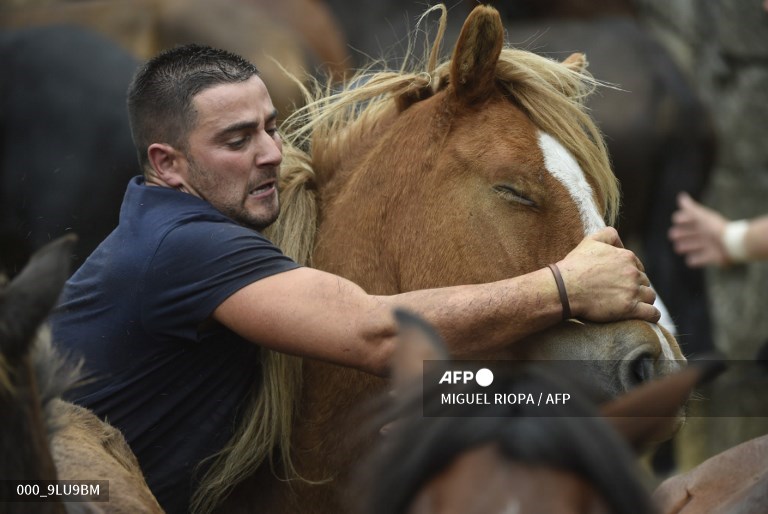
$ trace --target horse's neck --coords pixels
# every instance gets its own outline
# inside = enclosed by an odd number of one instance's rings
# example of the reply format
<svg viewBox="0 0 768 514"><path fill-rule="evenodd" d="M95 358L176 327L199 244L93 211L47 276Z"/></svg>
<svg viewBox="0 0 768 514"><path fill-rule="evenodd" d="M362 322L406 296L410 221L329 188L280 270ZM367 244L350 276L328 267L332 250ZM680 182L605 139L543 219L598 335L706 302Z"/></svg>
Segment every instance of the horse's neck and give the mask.
<svg viewBox="0 0 768 514"><path fill-rule="evenodd" d="M357 126L351 128L342 151L337 157L338 170L320 189L320 212L313 265L345 277L355 282L371 294L394 294L408 290L408 285L401 283L402 245L403 223L420 224L422 220L402 218L404 214L403 205L421 201L418 196L423 189L424 173L434 167L441 145L433 127L436 112L443 112L441 101L434 96L398 114L394 108L375 120L364 119L357 122ZM317 164L328 169L328 161Z"/></svg>
<svg viewBox="0 0 768 514"><path fill-rule="evenodd" d="M345 220L341 220L337 223L332 223L333 227L329 229L329 223L324 224L318 234L318 239L312 259L313 267L344 277L358 285L370 294L389 295L401 292L390 253L374 238L364 238L358 233L346 237L344 229ZM340 258L339 248L344 248L343 257ZM369 232L376 228L367 228L360 232Z"/></svg>
<svg viewBox="0 0 768 514"><path fill-rule="evenodd" d="M379 232L370 215L369 209L379 198L361 198L351 191L361 176L378 171L366 169L365 162L370 149L378 135L394 120L395 116L387 116L387 119L365 127L360 122L354 123L340 136L313 142L312 162L317 176L318 198L318 229L312 261L314 267L348 278L370 292L394 293L392 279L382 277L382 260L386 258L382 252L376 236ZM344 248L344 259L338 259L340 248Z"/></svg>

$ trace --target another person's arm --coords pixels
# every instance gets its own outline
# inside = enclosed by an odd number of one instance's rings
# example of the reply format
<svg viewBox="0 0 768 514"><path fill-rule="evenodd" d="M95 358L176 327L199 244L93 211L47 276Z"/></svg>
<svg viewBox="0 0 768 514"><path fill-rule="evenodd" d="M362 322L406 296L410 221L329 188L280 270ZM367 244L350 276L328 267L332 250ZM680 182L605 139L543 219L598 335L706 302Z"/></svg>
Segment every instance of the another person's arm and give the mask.
<svg viewBox="0 0 768 514"><path fill-rule="evenodd" d="M530 334L554 325L562 319L562 307L553 275L547 268L518 277L492 283L415 291L391 296L372 296L346 279L314 269L300 268L275 275L250 284L226 299L214 312L215 319L250 341L278 351L338 363L381 375L386 373L396 334L396 328L392 310L396 306L405 307L421 315L438 328L456 357L501 348ZM587 238L558 264L566 286L573 316L595 321L606 321L635 318L657 321L660 313L652 306L655 296L637 258L632 252L618 247L621 243L615 230L609 228Z"/></svg>
<svg viewBox="0 0 768 514"><path fill-rule="evenodd" d="M768 215L746 220L730 221L718 212L696 202L687 193L681 193L678 197L678 209L673 215L669 236L677 253L685 256L686 262L690 267L701 267L711 265L721 266L753 260L768 259Z"/></svg>

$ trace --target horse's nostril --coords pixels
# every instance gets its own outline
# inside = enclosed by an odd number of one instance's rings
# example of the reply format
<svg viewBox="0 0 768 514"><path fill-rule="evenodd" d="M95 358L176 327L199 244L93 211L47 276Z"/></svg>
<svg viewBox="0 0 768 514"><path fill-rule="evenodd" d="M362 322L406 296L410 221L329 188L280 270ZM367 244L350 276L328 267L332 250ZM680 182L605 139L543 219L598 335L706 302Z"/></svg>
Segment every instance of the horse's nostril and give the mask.
<svg viewBox="0 0 768 514"><path fill-rule="evenodd" d="M650 354L643 353L632 361L630 367L632 379L635 381L635 385L641 384L652 379L654 376L654 361Z"/></svg>

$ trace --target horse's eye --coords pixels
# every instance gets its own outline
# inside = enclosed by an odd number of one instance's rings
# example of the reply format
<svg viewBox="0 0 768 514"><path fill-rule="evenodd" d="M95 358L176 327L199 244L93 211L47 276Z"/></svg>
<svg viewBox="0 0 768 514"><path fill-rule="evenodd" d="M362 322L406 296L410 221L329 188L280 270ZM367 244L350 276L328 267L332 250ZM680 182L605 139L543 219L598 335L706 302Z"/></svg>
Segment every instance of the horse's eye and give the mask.
<svg viewBox="0 0 768 514"><path fill-rule="evenodd" d="M518 203L527 206L536 207L536 203L518 190L508 185L498 185L494 187L495 192L501 196L505 200Z"/></svg>

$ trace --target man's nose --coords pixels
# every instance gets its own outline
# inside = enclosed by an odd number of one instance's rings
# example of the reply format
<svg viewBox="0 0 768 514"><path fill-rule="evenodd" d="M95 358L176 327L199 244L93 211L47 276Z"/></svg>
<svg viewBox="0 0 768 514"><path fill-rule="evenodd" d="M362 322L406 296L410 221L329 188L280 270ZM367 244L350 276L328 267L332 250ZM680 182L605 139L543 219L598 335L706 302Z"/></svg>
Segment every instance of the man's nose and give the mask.
<svg viewBox="0 0 768 514"><path fill-rule="evenodd" d="M257 165L262 166L276 166L280 164L282 160L282 143L278 136L274 137L263 131L257 156Z"/></svg>

